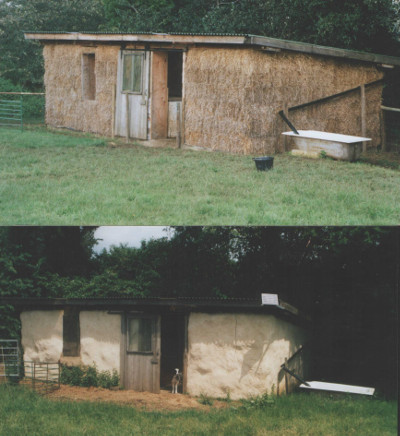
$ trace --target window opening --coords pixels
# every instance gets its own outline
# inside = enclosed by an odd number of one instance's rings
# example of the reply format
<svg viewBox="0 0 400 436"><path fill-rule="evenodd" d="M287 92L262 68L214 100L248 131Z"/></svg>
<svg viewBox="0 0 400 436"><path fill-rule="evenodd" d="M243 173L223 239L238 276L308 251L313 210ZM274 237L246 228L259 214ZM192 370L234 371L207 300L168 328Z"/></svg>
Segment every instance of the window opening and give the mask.
<svg viewBox="0 0 400 436"><path fill-rule="evenodd" d="M95 63L95 56L94 52L89 54L82 54L82 89L83 99L88 100L95 100L96 90L96 86Z"/></svg>
<svg viewBox="0 0 400 436"><path fill-rule="evenodd" d="M122 91L129 92L138 93L142 93L142 80L143 58L143 54L131 53L133 54L124 54L123 59L123 80Z"/></svg>
<svg viewBox="0 0 400 436"><path fill-rule="evenodd" d="M152 336L154 321L150 318L128 318L128 337L127 352L152 352Z"/></svg>
<svg viewBox="0 0 400 436"><path fill-rule="evenodd" d="M80 334L79 315L79 311L72 309L64 309L63 324L63 356L73 356L75 357L80 355Z"/></svg>

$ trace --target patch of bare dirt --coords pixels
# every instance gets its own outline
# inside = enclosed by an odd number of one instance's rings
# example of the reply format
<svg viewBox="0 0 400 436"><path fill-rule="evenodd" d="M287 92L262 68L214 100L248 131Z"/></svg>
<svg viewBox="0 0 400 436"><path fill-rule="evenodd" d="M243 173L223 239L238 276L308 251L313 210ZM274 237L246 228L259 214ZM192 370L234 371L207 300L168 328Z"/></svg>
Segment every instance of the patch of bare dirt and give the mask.
<svg viewBox="0 0 400 436"><path fill-rule="evenodd" d="M173 411L193 409L204 410L210 410L211 407L220 409L227 407L227 403L223 401L213 400L213 406L207 406L199 403L197 398L184 394L176 394L163 390L158 394L146 392L138 392L131 390L111 390L93 387L81 387L65 385L61 385L60 389L55 390L47 394L46 397L55 400L107 402L130 406L150 411L158 410Z"/></svg>

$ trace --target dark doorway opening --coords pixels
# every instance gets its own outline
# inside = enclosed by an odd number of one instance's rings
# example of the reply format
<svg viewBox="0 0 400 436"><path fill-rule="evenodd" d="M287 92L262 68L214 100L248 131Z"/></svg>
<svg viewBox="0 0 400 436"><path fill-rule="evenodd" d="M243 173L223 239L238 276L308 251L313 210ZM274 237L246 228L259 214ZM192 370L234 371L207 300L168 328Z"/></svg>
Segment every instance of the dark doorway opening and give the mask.
<svg viewBox="0 0 400 436"><path fill-rule="evenodd" d="M182 80L183 58L183 52L172 51L168 53L168 99L182 99Z"/></svg>
<svg viewBox="0 0 400 436"><path fill-rule="evenodd" d="M174 369L179 368L180 372L183 373L183 361L185 342L185 316L182 314L177 314L166 314L161 316L161 358L160 387L163 389L171 389L171 381L175 372ZM179 386L178 392L182 392L182 386Z"/></svg>

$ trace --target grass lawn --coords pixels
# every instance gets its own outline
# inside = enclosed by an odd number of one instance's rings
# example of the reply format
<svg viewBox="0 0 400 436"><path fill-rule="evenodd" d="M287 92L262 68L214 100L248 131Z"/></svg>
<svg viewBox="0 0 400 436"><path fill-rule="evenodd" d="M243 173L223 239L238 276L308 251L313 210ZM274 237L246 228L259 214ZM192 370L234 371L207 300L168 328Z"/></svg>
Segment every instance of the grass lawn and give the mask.
<svg viewBox="0 0 400 436"><path fill-rule="evenodd" d="M269 435L274 436L303 435L340 436L349 435L376 436L397 435L397 404L370 398L332 398L315 394L293 394L287 397L278 397L273 404L259 408L245 407L238 405L217 410L210 406L208 411L149 412L128 406L122 406L106 403L55 401L40 397L35 393L16 386L0 385L0 435L25 435L69 435L196 435Z"/></svg>
<svg viewBox="0 0 400 436"><path fill-rule="evenodd" d="M274 169L268 172L257 172L251 157L201 151L156 149L133 145L127 146L123 143L88 135L55 132L39 129L20 131L1 128L0 133L0 225L32 224L77 225L81 224L190 225L202 224L215 225L233 224L240 225L396 225L400 223L400 171L371 165L366 163L349 163L323 159L316 160L294 157L283 154L275 156Z"/></svg>

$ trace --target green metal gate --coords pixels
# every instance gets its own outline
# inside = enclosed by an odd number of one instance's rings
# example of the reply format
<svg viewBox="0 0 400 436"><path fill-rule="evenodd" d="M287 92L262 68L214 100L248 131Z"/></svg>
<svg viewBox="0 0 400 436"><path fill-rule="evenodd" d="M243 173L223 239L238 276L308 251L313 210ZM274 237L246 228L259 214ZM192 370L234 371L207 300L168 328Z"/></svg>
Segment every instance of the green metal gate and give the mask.
<svg viewBox="0 0 400 436"><path fill-rule="evenodd" d="M23 115L22 100L22 96L17 100L0 100L0 127L15 127L19 128L23 131Z"/></svg>

